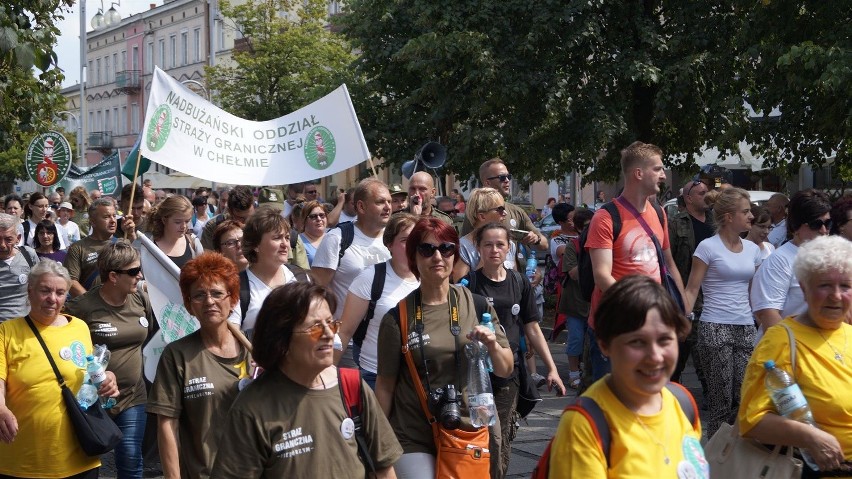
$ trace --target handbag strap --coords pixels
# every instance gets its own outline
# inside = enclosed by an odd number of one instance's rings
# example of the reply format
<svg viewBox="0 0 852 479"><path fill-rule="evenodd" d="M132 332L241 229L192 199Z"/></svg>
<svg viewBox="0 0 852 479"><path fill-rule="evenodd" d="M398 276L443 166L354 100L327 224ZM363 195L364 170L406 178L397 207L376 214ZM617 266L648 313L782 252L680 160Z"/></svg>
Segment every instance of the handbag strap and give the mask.
<svg viewBox="0 0 852 479"><path fill-rule="evenodd" d="M415 391L417 394L424 412L433 430L433 434L437 436L437 422L434 416L431 412L428 406L426 393L416 368L408 343L408 322L407 299L403 298L398 304L400 336L402 341L401 350L407 364L414 386ZM423 345L421 343L421 355Z"/></svg>
<svg viewBox="0 0 852 479"><path fill-rule="evenodd" d="M66 387L65 381L59 370L42 337L33 323L28 314L25 318L28 325L32 331L42 347L46 355L55 374L60 387Z"/></svg>
<svg viewBox="0 0 852 479"><path fill-rule="evenodd" d="M786 330L788 338L790 344L791 366L791 370L794 381L796 378L796 368L797 350L796 341L792 330L789 326L785 324L781 324Z"/></svg>
<svg viewBox="0 0 852 479"><path fill-rule="evenodd" d="M668 273L662 253L662 248L660 243L653 231L635 207L620 195L616 199L626 210L632 214L642 227L646 233L651 239L655 247L657 255L662 280L665 281L665 275Z"/></svg>

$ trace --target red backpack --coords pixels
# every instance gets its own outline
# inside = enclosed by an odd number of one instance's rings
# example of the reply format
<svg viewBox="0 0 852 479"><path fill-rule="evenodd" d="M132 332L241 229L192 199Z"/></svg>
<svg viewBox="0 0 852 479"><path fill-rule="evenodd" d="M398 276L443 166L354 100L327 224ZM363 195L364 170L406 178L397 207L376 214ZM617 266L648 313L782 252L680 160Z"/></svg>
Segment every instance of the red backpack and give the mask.
<svg viewBox="0 0 852 479"><path fill-rule="evenodd" d="M607 469L611 467L610 460L611 432L603 412L599 405L592 399L581 395L574 403L566 407L562 412L575 411L581 414L588 420L601 449L607 462ZM665 386L676 398L682 410L696 431L700 423L697 412L698 408L692 396L681 384L670 382ZM550 458L553 439L551 439L532 473L532 479L549 479Z"/></svg>
<svg viewBox="0 0 852 479"><path fill-rule="evenodd" d="M366 442L362 420L363 397L362 382L359 370L348 368L338 368L338 376L339 388L341 392L341 398L348 416L353 420L355 427L355 437L358 449L359 455L365 467L366 473L365 477L369 477L371 473L375 473L376 470Z"/></svg>

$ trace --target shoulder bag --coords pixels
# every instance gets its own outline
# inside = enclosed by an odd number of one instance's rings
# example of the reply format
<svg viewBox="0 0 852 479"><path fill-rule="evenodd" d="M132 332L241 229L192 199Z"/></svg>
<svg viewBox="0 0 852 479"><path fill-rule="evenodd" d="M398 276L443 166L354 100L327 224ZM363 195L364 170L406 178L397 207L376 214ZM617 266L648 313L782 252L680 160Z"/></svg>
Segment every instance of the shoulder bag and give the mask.
<svg viewBox="0 0 852 479"><path fill-rule="evenodd" d="M771 450L753 439L744 438L739 434L738 419L734 425L723 423L704 448L706 458L709 464L711 479L749 478L774 479L797 479L801 477L803 466L802 461L793 457L793 447L786 447L786 454L780 454L783 446L777 445ZM796 346L795 339L791 330L785 326L789 339L793 374L795 378L796 352Z"/></svg>
<svg viewBox="0 0 852 479"><path fill-rule="evenodd" d="M104 411L98 400L85 411L80 407L75 396L68 387L38 330L28 315L26 320L30 328L44 350L55 374L60 387L63 400L72 423L79 443L85 453L90 456L99 456L112 450L123 438L123 434L116 424Z"/></svg>
<svg viewBox="0 0 852 479"><path fill-rule="evenodd" d="M433 431L434 442L437 452L435 471L435 478L484 478L490 476L489 430L486 426L472 432L459 429L449 430L444 428L434 416L428 407L426 393L408 346L408 319L406 297L398 305L402 353L405 359L423 410ZM459 346L458 337L460 331L456 320L451 328L456 340L456 363L459 371L458 350ZM415 319L415 327L420 341L421 355L424 353L422 339L422 323ZM457 309L457 293L451 289L450 294L451 309L454 304ZM414 295L419 308L419 289ZM428 369L426 377L428 388Z"/></svg>

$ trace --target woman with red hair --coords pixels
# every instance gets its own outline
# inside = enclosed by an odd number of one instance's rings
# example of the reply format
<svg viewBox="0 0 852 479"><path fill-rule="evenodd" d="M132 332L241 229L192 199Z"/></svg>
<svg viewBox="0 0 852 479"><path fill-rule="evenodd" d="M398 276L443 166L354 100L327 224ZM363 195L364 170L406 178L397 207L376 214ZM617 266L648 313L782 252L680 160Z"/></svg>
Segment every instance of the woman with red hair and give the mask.
<svg viewBox="0 0 852 479"><path fill-rule="evenodd" d="M465 344L477 339L486 346L493 365L493 374L500 377L509 377L513 370L513 356L494 309L481 297L476 297L466 288L449 284L458 253L459 239L455 229L438 219L429 217L418 220L406 241L406 255L410 269L421 282L420 286L400 302L398 306L385 315L380 326L377 353L378 373L375 390L378 401L389 420L403 449L403 455L394 467L398 477L443 477L441 472L436 470L436 437L449 427L435 431L428 418L432 415L442 423L442 406L435 407L429 415L423 408L419 391L422 386L426 393L438 393L441 405L452 403L457 396L447 390L457 391L460 423L455 434L476 433L477 428L471 425L468 412L467 379L468 360L464 351ZM500 454L500 426L498 420L489 428L488 441L492 472L498 471ZM413 378L402 352L401 324L408 332L406 341L418 376ZM482 312L491 313L496 333L478 323Z"/></svg>
<svg viewBox="0 0 852 479"><path fill-rule="evenodd" d="M227 318L239 299L239 286L238 273L234 263L218 253L208 252L188 261L181 271L179 282L185 306L199 321L200 329L168 345L163 352L147 405L147 411L157 415L158 442L164 477L209 477L217 446L214 424L222 424L237 394L239 380L247 376L247 351L229 329Z"/></svg>

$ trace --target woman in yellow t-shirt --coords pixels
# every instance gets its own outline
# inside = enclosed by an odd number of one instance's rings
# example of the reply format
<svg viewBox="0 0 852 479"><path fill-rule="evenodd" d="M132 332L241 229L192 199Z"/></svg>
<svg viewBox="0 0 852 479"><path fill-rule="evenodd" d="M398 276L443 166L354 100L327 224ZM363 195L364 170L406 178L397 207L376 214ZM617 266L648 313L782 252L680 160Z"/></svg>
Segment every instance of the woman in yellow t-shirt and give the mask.
<svg viewBox="0 0 852 479"><path fill-rule="evenodd" d="M852 243L838 235L813 239L800 247L794 265L794 270L809 309L799 316L787 318L777 325L769 328L755 349L747 368L742 390L742 406L739 412L740 434L765 443L799 447L807 451L819 467L822 475L806 469L802 477L834 477L852 477L852 396L848 393L852 388L852 350L849 346L849 339L852 335L852 326L845 323L852 312ZM773 359L777 366L793 376L808 402L818 429L778 415L766 389L764 363ZM795 369L792 364L788 333L785 327L790 328L796 343Z"/></svg>
<svg viewBox="0 0 852 479"><path fill-rule="evenodd" d="M595 331L601 350L610 360L612 372L593 384L583 395L598 404L612 435L608 457L604 454L595 429L583 413L569 410L563 414L551 450L549 478L673 478L682 477L709 478L709 471L700 442L701 435L700 424L693 426L673 394L665 387L677 363L679 339L683 340L690 328L689 323L664 289L651 278L644 276L626 276L605 291L596 312Z"/></svg>

